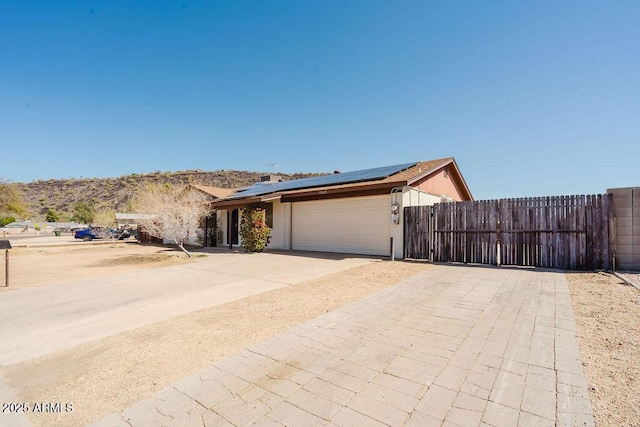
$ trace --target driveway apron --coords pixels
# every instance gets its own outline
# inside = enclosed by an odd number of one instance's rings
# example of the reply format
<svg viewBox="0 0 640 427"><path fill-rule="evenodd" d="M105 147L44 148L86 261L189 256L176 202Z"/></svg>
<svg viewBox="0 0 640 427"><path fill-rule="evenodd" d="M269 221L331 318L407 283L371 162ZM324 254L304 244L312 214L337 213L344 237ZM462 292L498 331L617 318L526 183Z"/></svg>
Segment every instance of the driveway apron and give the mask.
<svg viewBox="0 0 640 427"><path fill-rule="evenodd" d="M63 349L170 318L305 281L372 262L372 258L340 256L321 256L299 253L295 256L272 253L248 254L229 254L216 255L187 264L132 272L115 276L91 279L70 283L18 289L0 293L0 366L17 363L56 352Z"/></svg>
<svg viewBox="0 0 640 427"><path fill-rule="evenodd" d="M362 426L465 426L594 425L587 384L582 369L569 293L563 272L543 269L503 268L438 265L393 287L299 325L217 362L210 367L159 390L155 395L98 421L95 426L210 425L313 426L317 425Z"/></svg>

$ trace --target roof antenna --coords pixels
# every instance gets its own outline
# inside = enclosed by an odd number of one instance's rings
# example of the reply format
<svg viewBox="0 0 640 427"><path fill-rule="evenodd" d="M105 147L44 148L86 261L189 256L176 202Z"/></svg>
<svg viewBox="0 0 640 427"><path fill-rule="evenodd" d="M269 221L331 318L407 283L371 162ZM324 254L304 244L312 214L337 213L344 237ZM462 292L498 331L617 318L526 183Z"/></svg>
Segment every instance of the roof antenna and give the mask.
<svg viewBox="0 0 640 427"><path fill-rule="evenodd" d="M272 163L264 163L264 165L269 166L270 170L269 172L272 174L276 171L274 170L279 167L279 164L278 164L274 162Z"/></svg>

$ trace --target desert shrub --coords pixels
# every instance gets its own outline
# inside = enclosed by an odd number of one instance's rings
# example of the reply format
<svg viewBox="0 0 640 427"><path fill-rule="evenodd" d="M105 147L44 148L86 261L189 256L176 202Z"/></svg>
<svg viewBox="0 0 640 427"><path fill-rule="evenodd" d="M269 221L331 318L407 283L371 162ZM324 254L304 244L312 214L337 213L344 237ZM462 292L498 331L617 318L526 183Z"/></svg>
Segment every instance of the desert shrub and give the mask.
<svg viewBox="0 0 640 427"><path fill-rule="evenodd" d="M45 220L48 222L57 222L59 219L59 217L57 213L52 209L48 209L47 213L46 211Z"/></svg>
<svg viewBox="0 0 640 427"><path fill-rule="evenodd" d="M95 208L92 203L84 202L78 202L74 204L73 210L72 221L79 223L92 224L95 214Z"/></svg>
<svg viewBox="0 0 640 427"><path fill-rule="evenodd" d="M17 185L8 182L3 179L0 179L0 212L8 214L14 213L20 216L24 216L27 211L27 207L20 189Z"/></svg>
<svg viewBox="0 0 640 427"><path fill-rule="evenodd" d="M8 224L15 222L17 220L13 217L9 216L5 217L0 217L0 227L3 227Z"/></svg>

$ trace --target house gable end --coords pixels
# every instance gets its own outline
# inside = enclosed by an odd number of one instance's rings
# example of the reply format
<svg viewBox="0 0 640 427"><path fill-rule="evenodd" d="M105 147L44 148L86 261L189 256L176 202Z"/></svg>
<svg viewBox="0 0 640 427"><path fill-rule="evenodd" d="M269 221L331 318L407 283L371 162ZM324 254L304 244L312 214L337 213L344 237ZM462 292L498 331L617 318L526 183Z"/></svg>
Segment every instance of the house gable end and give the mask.
<svg viewBox="0 0 640 427"><path fill-rule="evenodd" d="M408 185L426 192L437 195L444 195L456 201L464 201L473 200L473 197L454 159L450 157L447 161L408 180Z"/></svg>

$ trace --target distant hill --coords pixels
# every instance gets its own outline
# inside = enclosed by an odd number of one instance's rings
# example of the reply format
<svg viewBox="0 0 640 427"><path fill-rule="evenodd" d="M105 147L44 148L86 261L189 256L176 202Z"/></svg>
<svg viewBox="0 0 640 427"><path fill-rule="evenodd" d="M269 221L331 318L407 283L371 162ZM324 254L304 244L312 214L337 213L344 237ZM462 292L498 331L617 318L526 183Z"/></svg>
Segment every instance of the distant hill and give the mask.
<svg viewBox="0 0 640 427"><path fill-rule="evenodd" d="M207 171L194 170L192 171L166 172L157 172L145 174L133 174L116 178L92 178L49 180L40 180L29 183L15 183L22 193L25 201L32 213L36 216L43 216L50 209L63 216L68 216L72 213L74 204L78 202L92 202L97 208L106 209L113 209L117 211L126 211L127 205L136 190L148 184L158 184L185 185L190 183L227 188L237 188L251 185L260 180L260 177L268 173L228 170ZM284 174L278 173L285 181L319 175L314 173L306 173Z"/></svg>

